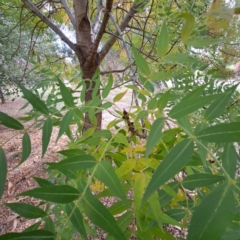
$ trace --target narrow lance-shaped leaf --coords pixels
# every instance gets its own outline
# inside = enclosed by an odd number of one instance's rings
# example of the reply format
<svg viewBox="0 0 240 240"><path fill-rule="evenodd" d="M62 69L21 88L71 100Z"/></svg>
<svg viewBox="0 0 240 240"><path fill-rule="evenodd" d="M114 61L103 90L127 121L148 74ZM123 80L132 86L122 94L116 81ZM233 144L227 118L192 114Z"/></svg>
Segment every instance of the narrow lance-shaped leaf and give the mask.
<svg viewBox="0 0 240 240"><path fill-rule="evenodd" d="M3 150L0 146L0 199L2 196L4 191L5 185L7 174L7 163L5 155Z"/></svg>
<svg viewBox="0 0 240 240"><path fill-rule="evenodd" d="M147 76L151 74L151 72L147 62L146 61L140 54L138 54L136 49L133 45L132 47L132 50L136 64L139 69L143 74Z"/></svg>
<svg viewBox="0 0 240 240"><path fill-rule="evenodd" d="M24 203L6 203L5 205L9 207L10 209L18 214L23 217L31 219L39 218L47 216L47 213L45 212L41 209L32 205L31 205Z"/></svg>
<svg viewBox="0 0 240 240"><path fill-rule="evenodd" d="M73 116L73 112L71 110L67 112L63 118L60 124L60 127L57 139L57 141L68 128L72 120Z"/></svg>
<svg viewBox="0 0 240 240"><path fill-rule="evenodd" d="M209 120L214 119L220 116L225 110L227 106L228 105L231 98L232 93L233 93L237 86L238 85L234 86L232 90L228 92L224 93L225 94L222 98L218 99L217 99L213 102L211 104L206 111L204 116L206 120Z"/></svg>
<svg viewBox="0 0 240 240"><path fill-rule="evenodd" d="M116 95L113 100L115 102L119 101L124 97L128 90L125 91Z"/></svg>
<svg viewBox="0 0 240 240"><path fill-rule="evenodd" d="M76 230L86 239L88 239L87 236L83 221L83 217L80 211L77 206L73 203L70 203L66 205L66 210L67 214L70 218L71 223L72 223Z"/></svg>
<svg viewBox="0 0 240 240"><path fill-rule="evenodd" d="M58 79L58 83L60 88L60 90L64 103L68 106L74 106L74 100L72 94L68 88L67 88L63 82Z"/></svg>
<svg viewBox="0 0 240 240"><path fill-rule="evenodd" d="M109 75L109 76L107 84L104 88L102 92L102 98L106 98L108 95L112 87L113 83L113 76L111 72Z"/></svg>
<svg viewBox="0 0 240 240"><path fill-rule="evenodd" d="M93 156L84 154L86 155L73 156L65 159L59 162L54 164L49 167L51 169L65 170L73 171L74 172L78 170L82 170L90 168L94 166L97 162L95 158Z"/></svg>
<svg viewBox="0 0 240 240"><path fill-rule="evenodd" d="M237 153L235 148L233 144L231 143L224 145L224 151L222 157L222 165L232 179L235 179L236 168L237 160Z"/></svg>
<svg viewBox="0 0 240 240"><path fill-rule="evenodd" d="M157 38L157 48L159 57L162 57L163 56L167 53L168 49L169 40L168 29L165 21L164 21L160 32Z"/></svg>
<svg viewBox="0 0 240 240"><path fill-rule="evenodd" d="M0 111L0 124L2 124L7 127L17 130L21 130L24 129L24 126L19 122L15 119Z"/></svg>
<svg viewBox="0 0 240 240"><path fill-rule="evenodd" d="M162 130L164 123L164 118L159 118L155 120L151 127L151 129L149 135L147 139L146 147L145 158L147 158L151 151L159 141L162 135Z"/></svg>
<svg viewBox="0 0 240 240"><path fill-rule="evenodd" d="M214 175L205 173L198 173L200 174L196 174L190 175L185 178L184 179L182 183L184 187L190 190L194 190L194 189L199 187L208 186L215 183L225 180L225 177L223 176Z"/></svg>
<svg viewBox="0 0 240 240"><path fill-rule="evenodd" d="M204 89L205 89L208 84L204 84L204 85L199 86L187 94L182 98L180 102L187 100L189 100L199 97L202 93Z"/></svg>
<svg viewBox="0 0 240 240"><path fill-rule="evenodd" d="M51 138L52 130L52 122L51 118L48 118L44 123L42 130L42 159L46 151L49 144L50 138Z"/></svg>
<svg viewBox="0 0 240 240"><path fill-rule="evenodd" d="M33 231L24 232L18 233L8 233L4 235L0 236L0 240L24 240L43 240L41 239L48 240L54 240L55 238L55 233L49 232L50 231L40 230L35 230Z"/></svg>
<svg viewBox="0 0 240 240"><path fill-rule="evenodd" d="M101 161L97 166L97 167L94 173L94 176L97 178L107 186L108 186L111 191L117 196L121 198L123 200L127 200L120 181L115 172L110 162L105 161Z"/></svg>
<svg viewBox="0 0 240 240"><path fill-rule="evenodd" d="M84 211L86 215L93 223L101 228L105 231L107 232L118 240L126 240L126 238L124 234L117 223L115 219L111 214L107 208L96 198L93 196L89 188L87 188L87 189L84 196L81 201ZM85 189L85 184L82 182L80 182L78 187L81 192Z"/></svg>
<svg viewBox="0 0 240 240"><path fill-rule="evenodd" d="M171 54L163 57L163 60L167 62L177 63L178 64L185 65L202 64L200 60L191 56L190 56L186 54L180 53L176 53L178 54Z"/></svg>
<svg viewBox="0 0 240 240"><path fill-rule="evenodd" d="M240 140L240 122L234 122L230 123L225 123L217 124L217 125L206 128L198 133L196 136L199 140L201 140L209 142L222 143L239 142Z"/></svg>
<svg viewBox="0 0 240 240"><path fill-rule="evenodd" d="M187 240L197 240L216 239L221 239L221 236L231 222L231 211L234 205L234 198L231 185L222 184L205 197L200 204L194 211L193 216L191 220L188 232Z"/></svg>
<svg viewBox="0 0 240 240"><path fill-rule="evenodd" d="M193 152L194 147L193 143L191 139L185 139L172 148L168 154L163 160L158 167L154 173L146 189L143 199L143 203L149 198L154 191L155 191L163 184L173 177L187 164L191 157Z"/></svg>
<svg viewBox="0 0 240 240"><path fill-rule="evenodd" d="M57 203L69 203L77 199L78 198L80 194L78 190L70 186L66 185L62 185L60 186L53 186L38 188L21 193L19 196L28 196L37 198Z"/></svg>
<svg viewBox="0 0 240 240"><path fill-rule="evenodd" d="M23 163L29 156L31 152L31 141L29 136L27 132L25 132L23 137L22 140L22 156L21 160L19 164Z"/></svg>
<svg viewBox="0 0 240 240"><path fill-rule="evenodd" d="M193 30L194 26L194 22L195 20L193 15L187 12L183 13L178 17L180 18L184 18L185 20L185 22L182 29L181 34L181 38L183 43L187 43L186 42L191 34Z"/></svg>
<svg viewBox="0 0 240 240"><path fill-rule="evenodd" d="M158 101L157 106L160 111L162 111L167 105L169 99L170 93L171 90L168 90L167 92L162 95Z"/></svg>
<svg viewBox="0 0 240 240"><path fill-rule="evenodd" d="M186 100L182 101L173 107L169 113L169 115L171 118L175 118L175 119L184 117L185 116L196 111L206 105L210 103L214 100L219 98L222 95L216 94L214 95L213 95L202 97L194 98L190 100L192 101Z"/></svg>
<svg viewBox="0 0 240 240"><path fill-rule="evenodd" d="M22 91L24 96L30 103L34 108L45 115L48 115L49 113L48 109L45 103L29 90L24 87L25 86L19 85L18 85L21 90Z"/></svg>

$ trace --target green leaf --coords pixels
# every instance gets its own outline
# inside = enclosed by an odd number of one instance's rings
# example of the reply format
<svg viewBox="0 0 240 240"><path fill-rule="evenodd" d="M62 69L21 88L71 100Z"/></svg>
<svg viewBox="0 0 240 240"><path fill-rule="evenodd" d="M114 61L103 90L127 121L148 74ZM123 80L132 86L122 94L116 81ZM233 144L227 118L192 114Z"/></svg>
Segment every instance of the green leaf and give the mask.
<svg viewBox="0 0 240 240"><path fill-rule="evenodd" d="M186 45L191 46L195 48L199 48L200 49L211 46L211 45L215 45L220 43L223 42L223 39L207 38L191 38L193 39L188 39L186 43Z"/></svg>
<svg viewBox="0 0 240 240"><path fill-rule="evenodd" d="M7 175L7 162L4 152L2 148L0 148L0 200L2 196L5 188L5 184Z"/></svg>
<svg viewBox="0 0 240 240"><path fill-rule="evenodd" d="M124 234L117 223L115 219L109 211L98 199L93 196L89 188L87 188L87 189L84 196L81 201L84 211L86 215L93 223L101 228L117 239L120 240L126 240L126 238ZM84 191L85 187L82 181L81 183L80 181L79 186L80 191Z"/></svg>
<svg viewBox="0 0 240 240"><path fill-rule="evenodd" d="M102 92L102 97L103 99L107 97L110 92L113 85L113 76L111 72L109 75L109 76L107 84L104 88Z"/></svg>
<svg viewBox="0 0 240 240"><path fill-rule="evenodd" d="M57 139L58 142L58 140L68 128L72 120L73 116L73 112L71 110L67 112L63 118L60 124L60 127Z"/></svg>
<svg viewBox="0 0 240 240"><path fill-rule="evenodd" d="M214 100L217 99L219 99L221 95L217 94L213 95L209 95L209 96L194 98L190 100L192 101L187 100L181 101L179 103L173 107L169 113L169 115L171 118L175 118L175 119L184 117L185 116L196 111L200 108L201 108L210 103Z"/></svg>
<svg viewBox="0 0 240 240"><path fill-rule="evenodd" d="M39 218L47 216L47 213L45 212L41 209L32 205L31 205L24 203L6 203L4 204L10 208L10 209L18 214L23 217L31 219Z"/></svg>
<svg viewBox="0 0 240 240"><path fill-rule="evenodd" d="M157 108L158 106L159 111L162 111L167 105L169 98L171 89L169 90L162 95L158 101Z"/></svg>
<svg viewBox="0 0 240 240"><path fill-rule="evenodd" d="M25 132L23 137L22 140L22 156L21 160L19 164L23 163L29 156L31 152L31 141L29 136L27 132Z"/></svg>
<svg viewBox="0 0 240 240"><path fill-rule="evenodd" d="M135 123L136 122L140 119L143 119L147 117L148 115L148 111L144 110L141 110L138 114L135 119Z"/></svg>
<svg viewBox="0 0 240 240"><path fill-rule="evenodd" d="M69 217L71 222L77 231L86 239L88 239L87 236L83 221L83 217L80 211L77 206L73 203L70 203L66 205L66 210L67 214Z"/></svg>
<svg viewBox="0 0 240 240"><path fill-rule="evenodd" d="M165 158L163 160L154 173L146 189L143 199L143 203L150 197L153 192L157 190L160 186L176 175L188 162L190 159L192 155L194 147L193 143L191 139L185 139L172 148Z"/></svg>
<svg viewBox="0 0 240 240"><path fill-rule="evenodd" d="M45 103L29 90L24 87L25 86L19 85L18 85L22 92L24 96L30 103L34 108L45 115L48 115L49 113L48 109Z"/></svg>
<svg viewBox="0 0 240 240"><path fill-rule="evenodd" d="M64 150L57 152L64 156L69 157L79 156L81 155L85 155L87 154L83 151L79 149L66 149L68 150Z"/></svg>
<svg viewBox="0 0 240 240"><path fill-rule="evenodd" d="M203 84L205 85L202 85L198 87L191 91L192 92L187 93L187 95L182 98L180 102L187 100L191 100L195 98L197 98L201 95L203 91L206 87L208 84Z"/></svg>
<svg viewBox="0 0 240 240"><path fill-rule="evenodd" d="M115 171L119 179L120 177L120 179L124 176L131 172L133 168L134 168L136 164L136 160L134 159L130 159L128 160L127 160Z"/></svg>
<svg viewBox="0 0 240 240"><path fill-rule="evenodd" d="M174 54L168 55L163 58L165 60L163 61L169 62L185 65L202 64L201 61L196 58L193 57L186 54L178 53L179 54Z"/></svg>
<svg viewBox="0 0 240 240"><path fill-rule="evenodd" d="M45 217L44 220L45 222L43 230L49 231L55 233L55 227L53 222L51 218L52 217Z"/></svg>
<svg viewBox="0 0 240 240"><path fill-rule="evenodd" d="M206 128L198 133L196 136L199 140L201 140L209 142L222 143L239 142L240 140L240 122L234 122L230 123L225 123L217 124L217 125Z"/></svg>
<svg viewBox="0 0 240 240"><path fill-rule="evenodd" d="M37 182L40 187L54 186L54 184L45 179L40 178L36 177L33 177L36 182Z"/></svg>
<svg viewBox="0 0 240 240"><path fill-rule="evenodd" d="M172 218L179 222L182 220L182 219L186 214L187 213L185 209L171 209L165 212L165 213Z"/></svg>
<svg viewBox="0 0 240 240"><path fill-rule="evenodd" d="M222 165L232 179L235 179L236 168L237 160L237 155L236 150L233 144L231 143L224 145L224 151L222 157Z"/></svg>
<svg viewBox="0 0 240 240"><path fill-rule="evenodd" d="M157 44L158 56L161 57L162 57L167 53L168 49L169 40L168 29L165 21L164 21L160 32L157 38Z"/></svg>
<svg viewBox="0 0 240 240"><path fill-rule="evenodd" d="M77 189L67 185L63 185L59 186L53 186L38 188L21 193L19 196L28 196L37 198L57 203L69 203L77 199L80 195L80 194Z"/></svg>
<svg viewBox="0 0 240 240"><path fill-rule="evenodd" d="M112 137L112 133L108 130L100 130L98 131L93 133L92 136L95 137L99 137L109 139Z"/></svg>
<svg viewBox="0 0 240 240"><path fill-rule="evenodd" d="M221 236L226 229L228 225L231 221L230 216L231 216L230 211L234 205L234 199L231 186L230 185L222 184L205 197L200 204L194 211L193 216L190 223L187 240L197 240L216 239L220 239Z"/></svg>
<svg viewBox="0 0 240 240"><path fill-rule="evenodd" d="M32 231L19 233L8 233L4 235L0 236L0 240L43 240L41 239L48 240L54 240L55 238L55 234L51 232L43 230L36 230Z"/></svg>
<svg viewBox="0 0 240 240"><path fill-rule="evenodd" d="M147 158L151 151L159 141L161 139L162 135L162 130L164 123L164 118L159 118L155 120L151 127L148 138L147 139L146 145L145 158Z"/></svg>
<svg viewBox="0 0 240 240"><path fill-rule="evenodd" d="M87 130L83 135L81 138L77 139L77 143L79 143L92 136L95 130L95 127L94 127L87 129Z"/></svg>
<svg viewBox="0 0 240 240"><path fill-rule="evenodd" d="M150 69L147 62L146 61L140 54L138 54L136 49L133 45L132 47L132 50L136 64L139 69L144 75L149 76L151 73Z"/></svg>
<svg viewBox="0 0 240 240"><path fill-rule="evenodd" d="M66 106L73 107L74 105L74 100L72 95L68 88L67 88L63 82L58 79L58 82L60 89L61 94L64 102Z"/></svg>
<svg viewBox="0 0 240 240"><path fill-rule="evenodd" d="M214 175L206 173L195 173L197 174L190 175L185 178L184 179L182 183L184 187L190 190L194 190L194 189L199 187L208 186L215 183L225 180L225 177L216 175Z"/></svg>
<svg viewBox="0 0 240 240"><path fill-rule="evenodd" d="M146 78L141 75L139 75L139 79L141 83L145 89L152 93L154 92L154 87L150 81ZM144 94L144 90L140 90L139 92L143 94ZM146 95L149 95L148 91Z"/></svg>
<svg viewBox="0 0 240 240"><path fill-rule="evenodd" d="M224 94L226 95L219 99L217 99L213 102L211 104L206 111L204 117L207 120L211 120L216 118L220 116L225 110L227 106L228 105L231 98L231 96L233 92L231 91L232 92L228 92Z"/></svg>
<svg viewBox="0 0 240 240"><path fill-rule="evenodd" d="M38 229L41 223L41 222L41 221L34 224L22 231L23 232L27 232L31 231L36 230Z"/></svg>
<svg viewBox="0 0 240 240"><path fill-rule="evenodd" d="M158 101L156 97L153 98L149 100L147 109L149 110L153 110L158 107L157 106Z"/></svg>
<svg viewBox="0 0 240 240"><path fill-rule="evenodd" d="M151 80L155 81L164 80L168 80L174 76L174 72L170 72L170 71L168 72L161 71L157 72L153 72L149 77Z"/></svg>
<svg viewBox="0 0 240 240"><path fill-rule="evenodd" d="M222 238L220 239L223 240L239 240L240 233L240 229L238 228L234 229L231 229L223 234Z"/></svg>
<svg viewBox="0 0 240 240"><path fill-rule="evenodd" d="M121 214L127 210L127 209L131 208L132 202L132 200L128 200L124 201L119 201L113 204L108 208L109 212L113 215Z"/></svg>
<svg viewBox="0 0 240 240"><path fill-rule="evenodd" d="M127 140L126 136L125 136L121 133L117 133L114 137L114 142L126 145L127 147L129 144Z"/></svg>
<svg viewBox="0 0 240 240"><path fill-rule="evenodd" d="M123 92L118 94L114 97L113 101L116 102L121 100L127 92L129 90L127 90Z"/></svg>
<svg viewBox="0 0 240 240"><path fill-rule="evenodd" d="M108 186L111 191L117 196L121 198L123 200L127 200L120 181L115 172L110 162L106 161L101 161L97 166L97 167L94 173L94 176L97 178L107 186Z"/></svg>
<svg viewBox="0 0 240 240"><path fill-rule="evenodd" d="M178 17L180 18L184 18L186 20L183 26L181 33L181 38L183 43L187 43L186 42L191 34L193 30L194 26L194 24L195 20L193 15L187 12L183 13Z"/></svg>
<svg viewBox="0 0 240 240"><path fill-rule="evenodd" d="M82 170L90 168L94 166L97 162L95 158L93 156L84 154L86 155L73 156L65 159L61 161L50 166L49 169L57 169L61 171L62 170L66 170L74 172L78 170Z"/></svg>
<svg viewBox="0 0 240 240"><path fill-rule="evenodd" d="M49 119L45 120L42 130L42 159L46 151L49 144L52 132L52 122L51 118L47 118Z"/></svg>
<svg viewBox="0 0 240 240"><path fill-rule="evenodd" d="M163 224L162 218L163 214L160 204L157 192L153 193L149 199L149 203L155 218L158 224L159 228L163 229L162 228L162 222Z"/></svg>
<svg viewBox="0 0 240 240"><path fill-rule="evenodd" d="M0 123L7 127L17 130L21 130L24 129L24 126L19 122L15 119L0 111Z"/></svg>

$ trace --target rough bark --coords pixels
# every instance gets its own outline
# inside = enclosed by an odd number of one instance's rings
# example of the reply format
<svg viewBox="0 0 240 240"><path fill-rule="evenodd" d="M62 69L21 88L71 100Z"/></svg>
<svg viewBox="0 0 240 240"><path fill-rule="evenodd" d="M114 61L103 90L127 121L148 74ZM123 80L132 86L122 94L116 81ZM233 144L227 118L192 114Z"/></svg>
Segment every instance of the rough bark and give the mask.
<svg viewBox="0 0 240 240"><path fill-rule="evenodd" d="M0 87L0 98L3 105L5 103L5 99L2 89L1 84Z"/></svg>

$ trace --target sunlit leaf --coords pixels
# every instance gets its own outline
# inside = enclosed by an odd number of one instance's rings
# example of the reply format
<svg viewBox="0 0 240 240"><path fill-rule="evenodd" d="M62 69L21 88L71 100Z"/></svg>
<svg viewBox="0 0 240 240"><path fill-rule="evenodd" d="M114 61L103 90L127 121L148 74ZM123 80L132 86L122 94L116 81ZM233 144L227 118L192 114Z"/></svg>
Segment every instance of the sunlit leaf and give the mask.
<svg viewBox="0 0 240 240"><path fill-rule="evenodd" d="M83 221L83 217L80 211L77 206L73 203L70 203L66 205L66 210L67 214L69 217L71 222L77 231L86 239L88 239L86 233L86 232Z"/></svg>
<svg viewBox="0 0 240 240"><path fill-rule="evenodd" d="M116 102L121 100L127 92L129 90L127 90L123 92L118 94L114 97L113 101Z"/></svg>
<svg viewBox="0 0 240 240"><path fill-rule="evenodd" d="M123 201L119 201L111 205L112 206L108 208L108 209L112 215L122 214L124 212L130 208L132 204L132 200L128 200L130 199Z"/></svg>
<svg viewBox="0 0 240 240"><path fill-rule="evenodd" d="M163 58L165 60L163 61L169 62L185 65L186 63L186 65L190 64L188 65L198 64L202 64L201 61L196 58L193 57L186 54L180 53L176 53L178 54L172 54L168 55Z"/></svg>
<svg viewBox="0 0 240 240"><path fill-rule="evenodd" d="M159 141L162 135L162 130L164 123L164 118L159 118L155 120L151 127L149 135L147 139L146 147L145 158L147 158L151 151Z"/></svg>
<svg viewBox="0 0 240 240"><path fill-rule="evenodd" d="M31 152L31 141L29 136L27 132L25 132L22 139L22 155L21 160L19 164L23 163L29 156Z"/></svg>
<svg viewBox="0 0 240 240"><path fill-rule="evenodd" d="M194 26L194 24L195 20L193 15L191 13L185 12L186 13L182 13L179 17L179 18L183 18L185 19L185 23L183 25L181 33L181 38L183 43L187 43L186 42L191 34L193 30Z"/></svg>
<svg viewBox="0 0 240 240"><path fill-rule="evenodd" d="M67 185L62 185L60 186L53 186L38 188L33 189L19 194L19 196L28 196L37 198L57 203L69 203L77 199L80 195L80 194L77 189Z"/></svg>
<svg viewBox="0 0 240 240"><path fill-rule="evenodd" d="M223 143L238 142L240 141L240 122L234 122L230 123L222 123L206 128L198 133L197 136L198 139L201 140L209 142Z"/></svg>
<svg viewBox="0 0 240 240"><path fill-rule="evenodd" d="M51 118L47 118L49 119L45 120L42 130L42 157L43 157L46 151L49 144L52 132L52 122Z"/></svg>
<svg viewBox="0 0 240 240"><path fill-rule="evenodd" d="M136 160L134 159L130 159L128 160L127 160L115 171L118 177L119 178L121 179L122 177L132 171L132 170L135 166L136 164Z"/></svg>
<svg viewBox="0 0 240 240"><path fill-rule="evenodd" d="M160 32L157 38L157 48L159 57L162 57L167 53L168 49L169 39L168 30L165 20L162 25L161 31Z"/></svg>
<svg viewBox="0 0 240 240"><path fill-rule="evenodd" d="M165 158L163 160L155 171L147 187L143 198L143 202L144 202L150 197L152 193L158 189L158 187L159 187L177 174L187 163L190 159L192 155L194 147L193 143L191 139L185 139L172 148Z"/></svg>
<svg viewBox="0 0 240 240"><path fill-rule="evenodd" d="M206 173L195 173L197 174L190 175L185 178L184 179L182 183L184 187L190 190L194 190L194 189L199 187L208 186L215 183L225 180L225 177L216 175L214 175Z"/></svg>
<svg viewBox="0 0 240 240"><path fill-rule="evenodd" d="M191 220L188 232L187 240L197 240L216 239L220 239L221 235L226 229L228 225L231 221L230 216L231 216L230 212L234 204L234 199L231 186L226 184L222 184L205 197L200 204L194 211L193 216Z"/></svg>
<svg viewBox="0 0 240 240"><path fill-rule="evenodd" d="M17 130L21 130L24 129L24 126L19 122L15 119L0 111L0 124L2 124L7 127Z"/></svg>
<svg viewBox="0 0 240 240"><path fill-rule="evenodd" d="M7 161L3 150L0 146L0 199L2 196L4 191L6 179L7 173Z"/></svg>
<svg viewBox="0 0 240 240"><path fill-rule="evenodd" d="M87 154L83 151L79 149L66 149L68 150L64 150L57 152L59 153L63 155L63 156L70 157L78 156L82 155L86 155Z"/></svg>
<svg viewBox="0 0 240 240"><path fill-rule="evenodd" d="M9 207L10 209L18 214L23 217L31 219L39 218L47 216L47 213L45 212L41 209L32 205L31 205L24 203L6 203L5 205Z"/></svg>
<svg viewBox="0 0 240 240"><path fill-rule="evenodd" d="M24 96L30 103L34 108L45 115L48 115L49 113L48 109L45 103L34 94L32 93L33 92L27 89L23 86L22 85L18 85L22 92Z"/></svg>
<svg viewBox="0 0 240 240"><path fill-rule="evenodd" d="M114 137L114 142L123 144L127 146L129 145L128 141L126 137L127 136L125 136L121 133L117 133Z"/></svg>

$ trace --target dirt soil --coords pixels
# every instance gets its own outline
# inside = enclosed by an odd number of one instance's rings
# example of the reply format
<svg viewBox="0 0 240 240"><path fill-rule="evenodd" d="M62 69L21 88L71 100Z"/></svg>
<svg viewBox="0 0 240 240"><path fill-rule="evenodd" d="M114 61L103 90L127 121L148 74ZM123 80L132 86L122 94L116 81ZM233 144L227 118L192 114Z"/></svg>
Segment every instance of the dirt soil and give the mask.
<svg viewBox="0 0 240 240"><path fill-rule="evenodd" d="M22 192L32 189L38 186L33 177L47 178L47 173L43 170L46 167L45 162L51 162L59 160L57 152L66 149L68 139L66 136L62 136L56 144L57 133L58 135L58 129L54 127L48 149L43 158L41 158L42 136L42 131L37 128L31 128L28 132L30 136L32 147L31 155L29 157L24 163L19 166L18 165L21 159L22 141L23 131L12 130L0 124L0 145L2 145L7 159L8 169L7 180L4 193L2 198L0 201L0 235L12 232L20 232L40 220L28 220L19 216L4 205L4 203L21 202L30 203L36 206L40 201L33 198L22 196L18 197L17 195ZM14 101L8 102L4 104L0 104L0 111L1 111L15 118L23 117L25 112L30 110L31 106L24 110L20 110L21 108L26 102L23 98L18 98ZM124 98L114 106L111 110L113 112L114 108L122 111L124 107L128 111L131 101L131 91L128 90L128 92ZM109 122L115 118L112 114L105 112L103 116L103 128L105 128ZM120 88L115 91L113 95L107 99L111 101L115 95L126 90L125 88ZM23 125L26 127L30 127L33 122L29 122Z"/></svg>

